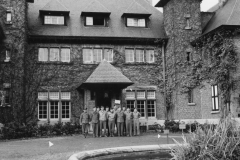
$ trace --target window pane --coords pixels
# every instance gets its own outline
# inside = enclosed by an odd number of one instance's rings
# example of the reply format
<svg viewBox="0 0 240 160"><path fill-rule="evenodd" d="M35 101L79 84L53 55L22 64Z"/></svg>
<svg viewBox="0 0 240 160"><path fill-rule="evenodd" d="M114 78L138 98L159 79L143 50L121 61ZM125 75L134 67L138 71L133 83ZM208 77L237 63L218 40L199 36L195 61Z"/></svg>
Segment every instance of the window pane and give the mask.
<svg viewBox="0 0 240 160"><path fill-rule="evenodd" d="M146 50L146 62L151 63L155 62L154 61L154 50Z"/></svg>
<svg viewBox="0 0 240 160"><path fill-rule="evenodd" d="M60 17L58 17L58 24L64 25L64 17L62 16Z"/></svg>
<svg viewBox="0 0 240 160"><path fill-rule="evenodd" d="M52 102L50 102L50 114L51 112L50 117L52 119L58 119L58 111L59 113L58 106L58 102L56 101Z"/></svg>
<svg viewBox="0 0 240 160"><path fill-rule="evenodd" d="M86 17L86 25L93 25L93 17Z"/></svg>
<svg viewBox="0 0 240 160"><path fill-rule="evenodd" d="M126 62L134 62L134 50L132 49L126 49L125 52Z"/></svg>
<svg viewBox="0 0 240 160"><path fill-rule="evenodd" d="M133 112L135 107L134 102L136 101L132 100L134 101L127 101L127 108L130 108L131 112Z"/></svg>
<svg viewBox="0 0 240 160"><path fill-rule="evenodd" d="M59 49L57 48L50 48L50 61L59 61Z"/></svg>
<svg viewBox="0 0 240 160"><path fill-rule="evenodd" d="M93 17L93 25L100 26L104 26L105 24L105 18L103 17Z"/></svg>
<svg viewBox="0 0 240 160"><path fill-rule="evenodd" d="M212 96L215 96L214 91L214 86L211 86L212 90Z"/></svg>
<svg viewBox="0 0 240 160"><path fill-rule="evenodd" d="M7 14L7 20L6 18L7 22L8 22L12 21L12 15L9 11Z"/></svg>
<svg viewBox="0 0 240 160"><path fill-rule="evenodd" d="M38 59L40 61L48 61L48 48L39 48Z"/></svg>
<svg viewBox="0 0 240 160"><path fill-rule="evenodd" d="M212 98L212 109L215 110L215 98Z"/></svg>
<svg viewBox="0 0 240 160"><path fill-rule="evenodd" d="M83 62L86 63L92 63L93 58L92 56L93 52L92 54L93 50L91 49L83 49Z"/></svg>
<svg viewBox="0 0 240 160"><path fill-rule="evenodd" d="M59 99L59 92L50 92L49 95L50 99Z"/></svg>
<svg viewBox="0 0 240 160"><path fill-rule="evenodd" d="M144 50L136 50L136 62L144 62Z"/></svg>
<svg viewBox="0 0 240 160"><path fill-rule="evenodd" d="M70 117L70 102L68 101L62 101L62 118L65 119L69 119Z"/></svg>
<svg viewBox="0 0 240 160"><path fill-rule="evenodd" d="M215 85L215 96L218 96L218 87L219 86Z"/></svg>
<svg viewBox="0 0 240 160"><path fill-rule="evenodd" d="M145 98L145 91L137 91L137 98Z"/></svg>
<svg viewBox="0 0 240 160"><path fill-rule="evenodd" d="M61 92L61 99L66 99L70 100L71 95L70 92Z"/></svg>
<svg viewBox="0 0 240 160"><path fill-rule="evenodd" d="M64 62L70 62L70 49L68 48L62 48L61 51L61 61Z"/></svg>
<svg viewBox="0 0 240 160"><path fill-rule="evenodd" d="M145 19L138 19L138 26L141 27L145 27L146 26Z"/></svg>
<svg viewBox="0 0 240 160"><path fill-rule="evenodd" d="M155 101L148 101L147 104L148 113L148 117L155 117L156 116L155 107Z"/></svg>
<svg viewBox="0 0 240 160"><path fill-rule="evenodd" d="M102 49L94 49L93 58L93 62L98 63L102 61Z"/></svg>
<svg viewBox="0 0 240 160"><path fill-rule="evenodd" d="M134 26L134 22L133 18L127 18L127 26Z"/></svg>
<svg viewBox="0 0 240 160"><path fill-rule="evenodd" d="M39 119L47 119L47 102L46 101L44 102L38 102L38 103L39 109L38 107L39 112L38 115Z"/></svg>
<svg viewBox="0 0 240 160"><path fill-rule="evenodd" d="M44 20L45 24L52 24L52 20L50 16L46 16L44 17L45 19Z"/></svg>
<svg viewBox="0 0 240 160"><path fill-rule="evenodd" d="M155 97L155 91L148 91L147 94L147 98L150 99L152 98L153 100Z"/></svg>
<svg viewBox="0 0 240 160"><path fill-rule="evenodd" d="M215 109L218 110L219 108L218 97L216 97L215 100L216 106L215 104Z"/></svg>
<svg viewBox="0 0 240 160"><path fill-rule="evenodd" d="M141 117L145 117L145 101L137 101L137 109L139 113L140 111Z"/></svg>
<svg viewBox="0 0 240 160"><path fill-rule="evenodd" d="M109 62L113 62L113 50L111 49L104 49L104 59Z"/></svg>
<svg viewBox="0 0 240 160"><path fill-rule="evenodd" d="M64 16L44 16L44 24L55 24L64 25Z"/></svg>
<svg viewBox="0 0 240 160"><path fill-rule="evenodd" d="M43 100L48 99L48 92L38 92L38 99L39 99Z"/></svg>
<svg viewBox="0 0 240 160"><path fill-rule="evenodd" d="M126 98L135 98L135 92L133 91L127 91L126 94Z"/></svg>

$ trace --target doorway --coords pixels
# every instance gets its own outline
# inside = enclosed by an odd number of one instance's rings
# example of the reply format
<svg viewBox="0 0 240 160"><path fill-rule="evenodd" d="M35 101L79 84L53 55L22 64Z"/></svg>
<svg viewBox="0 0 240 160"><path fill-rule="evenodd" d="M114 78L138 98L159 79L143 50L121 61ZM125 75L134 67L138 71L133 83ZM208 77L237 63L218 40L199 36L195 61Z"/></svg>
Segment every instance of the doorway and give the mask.
<svg viewBox="0 0 240 160"><path fill-rule="evenodd" d="M107 107L111 108L112 106L112 93L108 91L97 91L96 94L96 106L99 107L104 106L104 109Z"/></svg>

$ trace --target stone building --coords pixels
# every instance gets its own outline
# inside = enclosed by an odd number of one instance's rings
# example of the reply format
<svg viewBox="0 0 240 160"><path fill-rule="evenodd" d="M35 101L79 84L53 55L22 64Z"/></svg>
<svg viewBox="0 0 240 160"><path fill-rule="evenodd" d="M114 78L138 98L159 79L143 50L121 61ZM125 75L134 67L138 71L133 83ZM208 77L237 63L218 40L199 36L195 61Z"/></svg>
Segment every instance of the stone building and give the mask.
<svg viewBox="0 0 240 160"><path fill-rule="evenodd" d="M194 48L190 43L207 33L213 32L221 25L238 25L233 23L235 14L231 15L226 24L224 20L219 24L218 19L222 17L222 11L231 14L230 9L235 0L230 0L220 7L211 12L201 12L200 7L201 0L160 0L155 7L163 7L163 14L151 5L152 0L70 0L19 0L13 1L3 0L0 4L0 18L0 35L3 40L0 44L1 60L1 76L2 106L11 108L15 116L23 117L24 121L35 118L42 123L49 121L53 123L58 122L77 121L84 106L91 112L94 106L114 107L115 100L119 100L122 107L136 108L140 111L142 124L151 124L157 121L161 123L166 119L197 120L202 121L206 119L219 119L219 108L212 113L211 86L206 85L206 89L194 89L191 98L176 91L172 99L173 106L169 112L166 106L166 96L165 92L166 72L167 68L174 68L177 77L183 73L174 67L178 62L194 59ZM233 110L240 105L234 102L231 106ZM238 10L240 5L236 5L234 12ZM4 34L1 34L2 29Z"/></svg>

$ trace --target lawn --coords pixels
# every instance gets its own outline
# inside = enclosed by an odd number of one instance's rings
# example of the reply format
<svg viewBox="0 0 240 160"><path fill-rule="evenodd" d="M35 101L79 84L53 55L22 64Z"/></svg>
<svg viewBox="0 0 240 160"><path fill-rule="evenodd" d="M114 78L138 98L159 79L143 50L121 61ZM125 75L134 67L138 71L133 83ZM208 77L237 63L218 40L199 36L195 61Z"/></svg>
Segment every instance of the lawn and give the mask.
<svg viewBox="0 0 240 160"><path fill-rule="evenodd" d="M22 140L0 141L0 160L66 160L74 153L86 150L92 150L96 149L117 147L126 146L149 145L162 144L166 144L167 140L165 135L162 135L158 140L157 134L153 133L146 133L142 135L137 137L117 137L95 138L89 137L85 139L82 135L80 135L69 137L42 138L40 139ZM181 135L175 135L171 137L173 137L181 142ZM49 148L48 143L50 140L54 145ZM170 138L169 143L174 143Z"/></svg>

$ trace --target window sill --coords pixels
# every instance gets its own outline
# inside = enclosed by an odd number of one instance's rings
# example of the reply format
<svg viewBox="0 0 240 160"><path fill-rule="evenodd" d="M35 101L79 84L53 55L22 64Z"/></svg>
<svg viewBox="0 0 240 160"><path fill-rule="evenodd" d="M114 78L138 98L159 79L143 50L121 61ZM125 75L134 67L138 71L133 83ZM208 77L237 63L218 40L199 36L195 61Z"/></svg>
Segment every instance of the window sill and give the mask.
<svg viewBox="0 0 240 160"><path fill-rule="evenodd" d="M5 63L10 63L10 60L6 60L8 59L4 60Z"/></svg>
<svg viewBox="0 0 240 160"><path fill-rule="evenodd" d="M96 25L86 25L85 28L110 28L108 26Z"/></svg>
<svg viewBox="0 0 240 160"><path fill-rule="evenodd" d="M196 103L188 103L188 106L196 106Z"/></svg>
<svg viewBox="0 0 240 160"><path fill-rule="evenodd" d="M73 65L73 62L53 62L49 61L45 62L38 61L37 63L39 64L43 64L54 65Z"/></svg>
<svg viewBox="0 0 240 160"><path fill-rule="evenodd" d="M141 62L125 62L124 65L155 65L153 66L157 65L157 63L153 63Z"/></svg>
<svg viewBox="0 0 240 160"><path fill-rule="evenodd" d="M185 30L191 30L193 28L191 27L185 27Z"/></svg>
<svg viewBox="0 0 240 160"><path fill-rule="evenodd" d="M14 23L11 21L6 21L5 24L8 25L12 25Z"/></svg>
<svg viewBox="0 0 240 160"><path fill-rule="evenodd" d="M220 111L211 111L211 114L216 114L220 113Z"/></svg>

